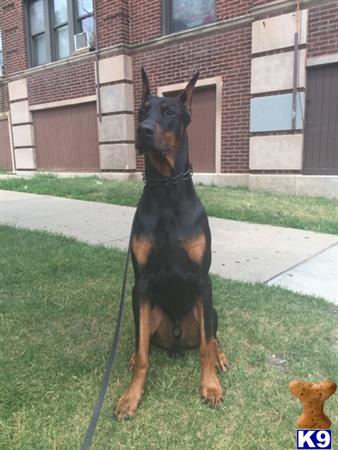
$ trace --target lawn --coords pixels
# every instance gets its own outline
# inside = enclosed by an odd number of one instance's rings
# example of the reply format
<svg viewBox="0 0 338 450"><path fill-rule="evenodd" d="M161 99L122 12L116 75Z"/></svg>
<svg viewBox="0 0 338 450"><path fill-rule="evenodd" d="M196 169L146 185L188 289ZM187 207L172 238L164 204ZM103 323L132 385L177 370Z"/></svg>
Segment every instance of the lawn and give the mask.
<svg viewBox="0 0 338 450"><path fill-rule="evenodd" d="M206 208L208 215L228 219L283 226L329 233L338 234L338 200L321 198L300 197L260 192L251 192L245 188L233 188L197 185L197 191ZM42 175L36 175L31 179L14 177L10 179L0 179L0 189L4 189L59 196L67 198L71 198L132 206L136 205L142 191L143 183L130 181L122 182L101 179L97 177L58 178L54 176Z"/></svg>
<svg viewBox="0 0 338 450"><path fill-rule="evenodd" d="M145 394L136 417L132 420L119 423L112 420L111 413L117 399L126 387L130 378L126 364L133 349L133 330L130 301L131 277L128 284L127 305L117 363L92 448L99 450L131 449L212 450L219 449L272 450L295 449L294 436L295 422L302 409L300 404L288 391L288 383L297 377L307 380L338 379L338 308L319 299L301 296L278 288L227 281L213 276L215 302L220 318L219 337L230 360L230 370L221 377L225 392L224 406L215 411L202 403L199 397L199 360L197 350L186 353L184 357L174 360L161 350L153 349ZM90 246L65 237L0 227L0 288L1 304L0 403L1 450L40 450L59 449L75 450L80 447L97 393L109 348L116 312L125 254L110 249ZM333 421L333 434L338 437L338 394L327 402L326 411Z"/></svg>

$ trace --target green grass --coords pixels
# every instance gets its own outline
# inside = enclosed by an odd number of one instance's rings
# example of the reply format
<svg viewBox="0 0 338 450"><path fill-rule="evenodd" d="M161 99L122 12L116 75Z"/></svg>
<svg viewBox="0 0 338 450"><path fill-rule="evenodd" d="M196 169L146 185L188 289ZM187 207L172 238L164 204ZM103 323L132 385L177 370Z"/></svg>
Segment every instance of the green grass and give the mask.
<svg viewBox="0 0 338 450"><path fill-rule="evenodd" d="M301 197L259 192L252 192L244 188L232 188L209 186L197 186L197 191L209 215L221 218L267 224L338 234L338 200L321 198ZM94 177L58 178L54 176L36 175L31 179L17 178L0 180L0 189L5 189L60 196L62 197L132 206L136 205L141 194L143 186L142 182L120 182L101 179Z"/></svg>
<svg viewBox="0 0 338 450"><path fill-rule="evenodd" d="M134 420L118 423L111 419L112 408L130 380L127 363L133 348L133 330L130 301L131 277L128 284L127 304L118 359L92 448L99 450L131 449L178 450L253 449L282 450L295 448L294 439L295 420L302 410L300 403L288 392L288 383L295 378L310 380L337 379L338 369L338 308L319 299L304 297L277 288L227 281L213 276L215 303L220 317L219 336L230 362L230 371L221 377L225 392L224 406L215 411L202 403L199 397L199 360L197 350L189 352L181 359L173 360L160 350L152 349L149 374L144 397ZM114 326L122 273L124 254L101 247L93 247L64 237L3 227L0 231L0 298L1 344L0 363L0 448L4 450L23 450L76 449L80 447L98 390ZM333 435L338 437L338 394L327 402L326 411L333 421ZM271 363L272 354L285 359L286 363L280 366Z"/></svg>

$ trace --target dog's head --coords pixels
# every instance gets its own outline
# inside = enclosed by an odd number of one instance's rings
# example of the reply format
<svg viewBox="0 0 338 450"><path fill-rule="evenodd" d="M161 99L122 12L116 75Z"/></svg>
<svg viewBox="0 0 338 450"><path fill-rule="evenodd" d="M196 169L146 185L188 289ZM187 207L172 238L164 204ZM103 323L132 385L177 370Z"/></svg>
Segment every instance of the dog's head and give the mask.
<svg viewBox="0 0 338 450"><path fill-rule="evenodd" d="M137 128L136 147L141 154L145 154L151 160L162 160L166 161L169 167L173 167L176 159L176 155L182 136L186 134L186 129L190 122L193 89L200 73L196 72L185 88L179 95L172 97L167 96L159 97L151 94L149 81L143 66L142 68L142 104L139 110L138 119L139 124Z"/></svg>

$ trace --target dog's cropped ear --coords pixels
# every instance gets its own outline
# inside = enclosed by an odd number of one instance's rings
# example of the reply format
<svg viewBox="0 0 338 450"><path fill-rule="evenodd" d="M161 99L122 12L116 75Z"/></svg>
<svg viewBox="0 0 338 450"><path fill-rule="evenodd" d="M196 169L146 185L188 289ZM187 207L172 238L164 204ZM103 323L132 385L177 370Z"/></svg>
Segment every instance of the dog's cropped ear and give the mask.
<svg viewBox="0 0 338 450"><path fill-rule="evenodd" d="M189 82L184 90L179 94L179 98L183 104L184 104L189 115L190 115L191 111L191 107L193 90L199 76L199 71L197 71L193 76Z"/></svg>
<svg viewBox="0 0 338 450"><path fill-rule="evenodd" d="M149 81L147 75L143 66L142 66L141 70L142 76L142 104L144 104L147 97L151 95L150 92L150 86Z"/></svg>

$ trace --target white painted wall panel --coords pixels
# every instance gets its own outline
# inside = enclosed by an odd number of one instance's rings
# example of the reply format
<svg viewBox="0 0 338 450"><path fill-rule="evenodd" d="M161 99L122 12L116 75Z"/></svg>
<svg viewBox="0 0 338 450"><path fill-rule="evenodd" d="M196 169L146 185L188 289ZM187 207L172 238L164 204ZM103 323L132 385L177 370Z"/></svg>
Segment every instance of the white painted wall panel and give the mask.
<svg viewBox="0 0 338 450"><path fill-rule="evenodd" d="M119 170L121 169L125 170L136 169L136 155L135 146L132 144L100 144L100 165L101 169L115 170Z"/></svg>
<svg viewBox="0 0 338 450"><path fill-rule="evenodd" d="M285 52L287 53L282 53L258 57L252 59L251 88L251 93L253 94L293 89L294 59L294 52ZM305 70L306 51L302 49L299 53L299 80L298 87L305 87L305 83L306 79Z"/></svg>
<svg viewBox="0 0 338 450"><path fill-rule="evenodd" d="M33 126L29 124L26 125L17 125L12 127L14 148L15 147L23 147L34 146L34 135Z"/></svg>
<svg viewBox="0 0 338 450"><path fill-rule="evenodd" d="M17 124L30 122L32 121L31 114L29 110L28 100L24 100L24 101L15 102L10 104L11 118L12 124Z"/></svg>
<svg viewBox="0 0 338 450"><path fill-rule="evenodd" d="M99 142L107 142L130 141L134 140L134 116L130 114L119 114L117 115L107 116L103 116L101 121L98 122Z"/></svg>
<svg viewBox="0 0 338 450"><path fill-rule="evenodd" d="M99 60L99 64L100 84L111 82L126 80L132 81L133 77L132 68L132 61L130 56L124 55L119 55L111 57L102 59ZM96 64L95 66L95 75L96 73Z"/></svg>
<svg viewBox="0 0 338 450"><path fill-rule="evenodd" d="M258 136L250 137L250 170L301 170L302 164L303 142L303 134L294 134L290 135Z"/></svg>
<svg viewBox="0 0 338 450"><path fill-rule="evenodd" d="M121 83L113 85L106 86L100 87L101 102L101 109L102 113L116 112L127 111L134 111L134 107L133 86L130 84Z"/></svg>
<svg viewBox="0 0 338 450"><path fill-rule="evenodd" d="M28 97L27 88L27 80L25 79L20 79L18 80L9 82L8 84L9 96L9 100L12 101L21 99L25 99Z"/></svg>
<svg viewBox="0 0 338 450"><path fill-rule="evenodd" d="M265 132L291 130L292 128L292 104L293 98L292 94L284 94L278 95L251 98L250 125L250 132ZM303 122L305 103L305 98L304 93L297 94L296 127L298 129L303 129Z"/></svg>
<svg viewBox="0 0 338 450"><path fill-rule="evenodd" d="M15 153L16 169L36 169L35 150L34 148L21 148L19 149L15 149Z"/></svg>
<svg viewBox="0 0 338 450"><path fill-rule="evenodd" d="M290 13L270 18L268 18L254 22L252 28L252 53L256 53L291 47L294 45L294 38L296 30L296 13ZM307 43L307 32L308 10L303 10L301 13L301 31L298 43L303 44Z"/></svg>

